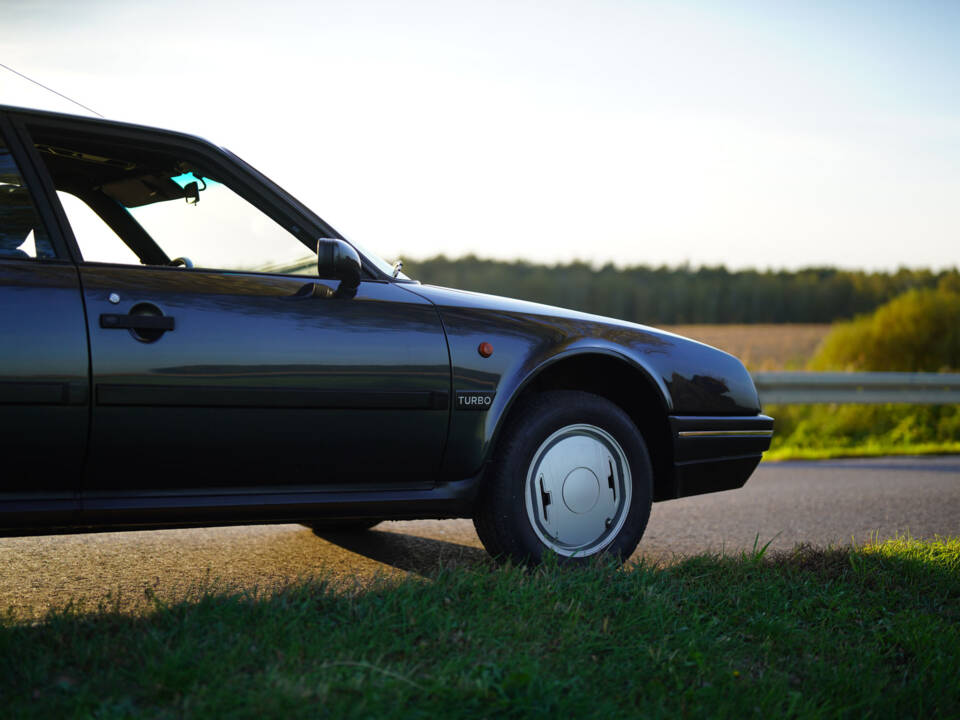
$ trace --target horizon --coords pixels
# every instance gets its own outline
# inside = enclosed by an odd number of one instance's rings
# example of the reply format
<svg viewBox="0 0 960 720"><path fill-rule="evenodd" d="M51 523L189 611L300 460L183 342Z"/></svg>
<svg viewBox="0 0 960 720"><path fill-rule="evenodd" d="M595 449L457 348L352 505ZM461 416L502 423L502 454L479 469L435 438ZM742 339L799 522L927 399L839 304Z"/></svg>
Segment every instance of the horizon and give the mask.
<svg viewBox="0 0 960 720"><path fill-rule="evenodd" d="M610 265L619 271L641 268L656 270L678 271L684 269L693 271L708 270L725 270L731 274L753 272L761 274L772 273L798 273L818 271L830 271L856 273L893 275L902 272L920 273L929 272L934 275L960 273L960 262L936 269L929 267L903 265L891 268L868 269L863 267L834 265L812 265L792 267L766 267L752 266L734 267L723 264L716 265L696 264L682 261L676 264L654 264L642 262L630 264L624 264L613 261L595 262L580 258L551 262L536 261L521 257L510 258L481 256L472 252L465 255L451 256L439 253L430 256L401 258L406 263L419 263L440 260L446 260L453 263L471 259L481 262L492 262L508 264L524 264L556 268L580 265L589 266L593 272L599 271Z"/></svg>

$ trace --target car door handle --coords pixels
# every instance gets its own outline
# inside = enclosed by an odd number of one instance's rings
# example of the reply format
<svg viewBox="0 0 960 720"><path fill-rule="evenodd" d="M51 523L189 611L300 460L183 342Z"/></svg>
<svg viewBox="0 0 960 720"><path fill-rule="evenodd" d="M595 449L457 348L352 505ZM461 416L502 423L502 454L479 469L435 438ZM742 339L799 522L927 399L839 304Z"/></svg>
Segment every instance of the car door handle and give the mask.
<svg viewBox="0 0 960 720"><path fill-rule="evenodd" d="M173 317L165 316L121 314L100 314L100 327L107 329L154 330L169 331L174 330L175 325Z"/></svg>

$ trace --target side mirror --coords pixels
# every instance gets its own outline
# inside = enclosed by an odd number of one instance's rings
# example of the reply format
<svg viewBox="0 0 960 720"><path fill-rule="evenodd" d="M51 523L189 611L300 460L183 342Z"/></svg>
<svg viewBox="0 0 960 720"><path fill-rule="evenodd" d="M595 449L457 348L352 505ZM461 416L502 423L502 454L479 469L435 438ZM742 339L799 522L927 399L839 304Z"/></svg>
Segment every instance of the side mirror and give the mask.
<svg viewBox="0 0 960 720"><path fill-rule="evenodd" d="M319 238L317 252L317 261L318 277L322 279L335 279L341 282L341 290L353 290L359 285L361 278L361 260L356 250L343 240L331 238Z"/></svg>

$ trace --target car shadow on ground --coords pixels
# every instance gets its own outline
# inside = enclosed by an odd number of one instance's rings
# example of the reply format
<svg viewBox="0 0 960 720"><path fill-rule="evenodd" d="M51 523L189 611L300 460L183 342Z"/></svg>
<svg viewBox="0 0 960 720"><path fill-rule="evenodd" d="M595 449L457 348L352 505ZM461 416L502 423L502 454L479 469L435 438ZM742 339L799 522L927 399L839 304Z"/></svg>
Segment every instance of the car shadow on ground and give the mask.
<svg viewBox="0 0 960 720"><path fill-rule="evenodd" d="M395 568L427 577L433 576L444 569L490 566L493 562L486 552L478 548L445 541L382 530L373 529L365 531L347 531L313 530L317 536L341 548Z"/></svg>

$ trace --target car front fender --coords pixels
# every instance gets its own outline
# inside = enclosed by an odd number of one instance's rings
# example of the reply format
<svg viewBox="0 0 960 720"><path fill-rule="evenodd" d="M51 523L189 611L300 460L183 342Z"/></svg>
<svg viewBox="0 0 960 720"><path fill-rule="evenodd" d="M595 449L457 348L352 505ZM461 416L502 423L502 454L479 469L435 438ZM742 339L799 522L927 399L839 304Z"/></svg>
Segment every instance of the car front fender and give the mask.
<svg viewBox="0 0 960 720"><path fill-rule="evenodd" d="M452 388L451 423L443 465L443 476L453 478L475 475L488 459L497 436L517 399L535 378L558 362L592 355L615 359L626 364L657 389L665 415L671 411L672 399L664 379L648 358L629 351L609 338L595 324L559 318L508 317L505 313L471 309L467 310L442 308L441 312L450 348ZM489 404L466 405L463 400L474 396L489 400ZM488 358L479 353L480 343L489 343L494 351ZM654 346L657 341L652 335L649 339Z"/></svg>

